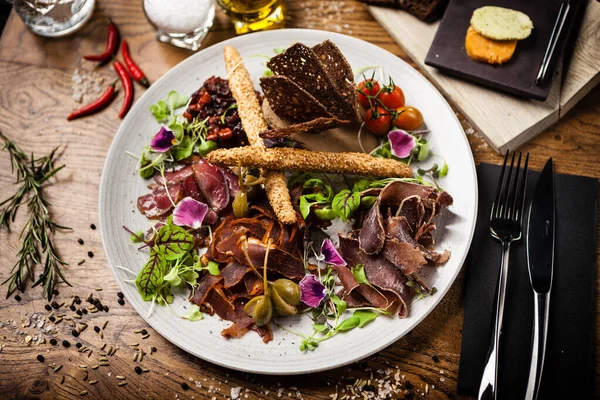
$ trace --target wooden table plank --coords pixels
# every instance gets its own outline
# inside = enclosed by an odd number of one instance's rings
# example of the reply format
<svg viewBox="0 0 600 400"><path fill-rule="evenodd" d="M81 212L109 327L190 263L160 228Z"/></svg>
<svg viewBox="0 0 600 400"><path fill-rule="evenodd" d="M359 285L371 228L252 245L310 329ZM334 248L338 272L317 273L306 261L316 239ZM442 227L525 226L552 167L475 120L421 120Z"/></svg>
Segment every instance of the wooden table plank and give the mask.
<svg viewBox="0 0 600 400"><path fill-rule="evenodd" d="M28 289L20 302L0 296L0 333L4 346L0 352L0 397L74 398L83 390L89 390L88 397L141 398L219 398L230 397L232 388L240 387L251 398L275 397L282 388L282 398L296 397L296 388L303 399L329 399L355 377L367 378L387 369L399 376L403 389L395 398L420 397L434 399L461 398L455 394L463 313L464 270L437 308L409 334L388 348L360 363L323 373L299 377L271 377L241 373L209 364L180 350L152 331L129 305L118 306L116 295L118 288L103 255L99 231L90 229L90 223L97 223L98 185L106 153L119 123L116 115L121 97L108 109L96 116L68 123L63 119L77 104L72 98L73 69L80 66L80 54L101 49L104 43L103 20L109 15L114 18L129 41L137 59L153 81L190 53L158 43L140 12L140 2L102 1L91 23L75 36L54 41L37 38L24 29L21 22L12 16L0 41L0 129L25 149L42 154L59 144L67 144L61 160L67 166L48 189L57 221L73 227L73 231L56 235L57 248L70 264L67 269L72 288L61 284L59 299L69 302L71 294L85 297L91 292L111 308L108 313L87 314L82 320L90 325L77 340L94 350L91 357L77 353L67 320L58 325L59 338L68 338L72 347L25 344L25 337L39 333L37 329L23 324L34 312L47 314L38 288ZM600 177L600 90L593 90L564 119L523 147L532 152L532 165L540 169L548 156L555 157L558 171ZM365 39L408 59L399 47L369 15L361 3L340 0L333 6L315 0L288 3L287 27L326 28ZM12 232L0 231L0 280L6 279L19 247L18 231L24 224L21 213ZM476 162L500 162L499 158L461 116ZM88 371L88 380L83 382L84 372L76 366L97 364L101 346L103 342L120 348L115 356L109 358L111 366ZM140 363L151 371L138 376L133 370L133 351L129 345L138 341L147 352L150 345L159 349ZM0 199L10 196L13 181L6 152L0 152ZM221 14L215 26L215 34L208 41L216 41L234 34ZM102 340L93 330L94 325L100 326L110 319ZM109 68L97 71L106 84L113 75ZM135 329L147 329L151 336L143 341ZM116 375L127 376L127 386L119 387ZM53 364L64 366L57 373L49 366ZM36 360L37 354L45 355L45 364ZM180 385L185 381L191 389L185 390ZM86 244L78 245L77 238L82 238ZM99 380L96 385L89 385L90 380ZM93 259L86 255L93 250ZM65 375L64 384L58 382Z"/></svg>

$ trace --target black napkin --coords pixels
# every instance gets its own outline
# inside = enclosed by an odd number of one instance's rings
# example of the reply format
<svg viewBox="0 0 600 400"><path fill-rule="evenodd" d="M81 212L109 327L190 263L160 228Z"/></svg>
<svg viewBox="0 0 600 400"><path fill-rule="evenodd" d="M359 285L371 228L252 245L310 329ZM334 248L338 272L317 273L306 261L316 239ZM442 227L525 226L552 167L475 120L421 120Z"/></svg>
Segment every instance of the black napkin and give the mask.
<svg viewBox="0 0 600 400"><path fill-rule="evenodd" d="M594 399L595 337L596 314L597 180L581 176L555 175L556 199L556 248L545 366L541 385L539 399ZM477 395L484 366L493 332L494 306L501 254L499 243L489 235L489 215L501 167L482 163L478 168L479 204L477 225L466 267L465 306L458 384L458 392ZM523 399L528 380L533 319L533 294L528 276L525 237L512 245L503 330L500 346L499 399ZM528 198L532 196L539 175L538 171L529 171Z"/></svg>

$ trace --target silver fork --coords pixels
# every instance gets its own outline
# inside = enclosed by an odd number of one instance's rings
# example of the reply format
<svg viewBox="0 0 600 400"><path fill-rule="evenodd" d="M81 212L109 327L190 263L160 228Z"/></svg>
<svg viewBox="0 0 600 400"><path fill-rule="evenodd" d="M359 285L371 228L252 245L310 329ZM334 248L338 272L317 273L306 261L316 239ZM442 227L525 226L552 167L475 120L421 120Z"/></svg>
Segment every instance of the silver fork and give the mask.
<svg viewBox="0 0 600 400"><path fill-rule="evenodd" d="M507 172L507 163L509 155L507 151L498 183L490 217L490 230L492 237L501 242L502 248L501 266L499 276L496 303L494 333L493 338L480 385L478 399L497 399L498 389L498 372L499 344L502 327L507 280L508 276L510 247L511 243L521 239L523 212L525 200L529 152L526 155L523 168L521 169L522 153L519 153L516 168L514 164L516 155L513 151L510 165Z"/></svg>

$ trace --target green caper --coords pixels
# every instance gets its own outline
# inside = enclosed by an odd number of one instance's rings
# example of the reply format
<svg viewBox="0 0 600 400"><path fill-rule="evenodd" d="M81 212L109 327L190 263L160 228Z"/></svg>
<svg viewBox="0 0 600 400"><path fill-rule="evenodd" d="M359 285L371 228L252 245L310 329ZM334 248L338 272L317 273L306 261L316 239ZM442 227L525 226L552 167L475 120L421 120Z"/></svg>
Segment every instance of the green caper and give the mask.
<svg viewBox="0 0 600 400"><path fill-rule="evenodd" d="M289 316L297 314L297 308L294 306L287 303L279 294L277 290L272 287L269 293L272 302L274 307L274 311L275 311L277 315L284 316ZM269 284L272 285L271 281Z"/></svg>
<svg viewBox="0 0 600 400"><path fill-rule="evenodd" d="M285 279L281 278L271 283L271 286L274 291L277 291L278 295L288 304L294 306L300 304L300 289L299 285L289 279Z"/></svg>
<svg viewBox="0 0 600 400"><path fill-rule="evenodd" d="M244 312L253 319L254 323L258 326L263 326L267 324L270 320L272 316L273 312L273 305L270 298L264 295L259 295L250 300L244 307Z"/></svg>
<svg viewBox="0 0 600 400"><path fill-rule="evenodd" d="M232 204L233 212L236 218L242 218L247 217L249 211L248 206L247 195L245 191L239 191L234 197Z"/></svg>

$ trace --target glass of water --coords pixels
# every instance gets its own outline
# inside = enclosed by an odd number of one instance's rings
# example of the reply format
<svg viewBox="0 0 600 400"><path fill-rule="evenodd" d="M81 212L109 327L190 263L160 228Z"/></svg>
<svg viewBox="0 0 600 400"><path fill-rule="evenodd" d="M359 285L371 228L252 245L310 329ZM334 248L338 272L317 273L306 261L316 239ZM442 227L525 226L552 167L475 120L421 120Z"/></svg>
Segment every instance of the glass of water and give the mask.
<svg viewBox="0 0 600 400"><path fill-rule="evenodd" d="M87 20L91 17L95 4L95 0L12 0L13 7L24 23L32 32L41 36L50 37L58 37L65 36L74 32L84 25Z"/></svg>

